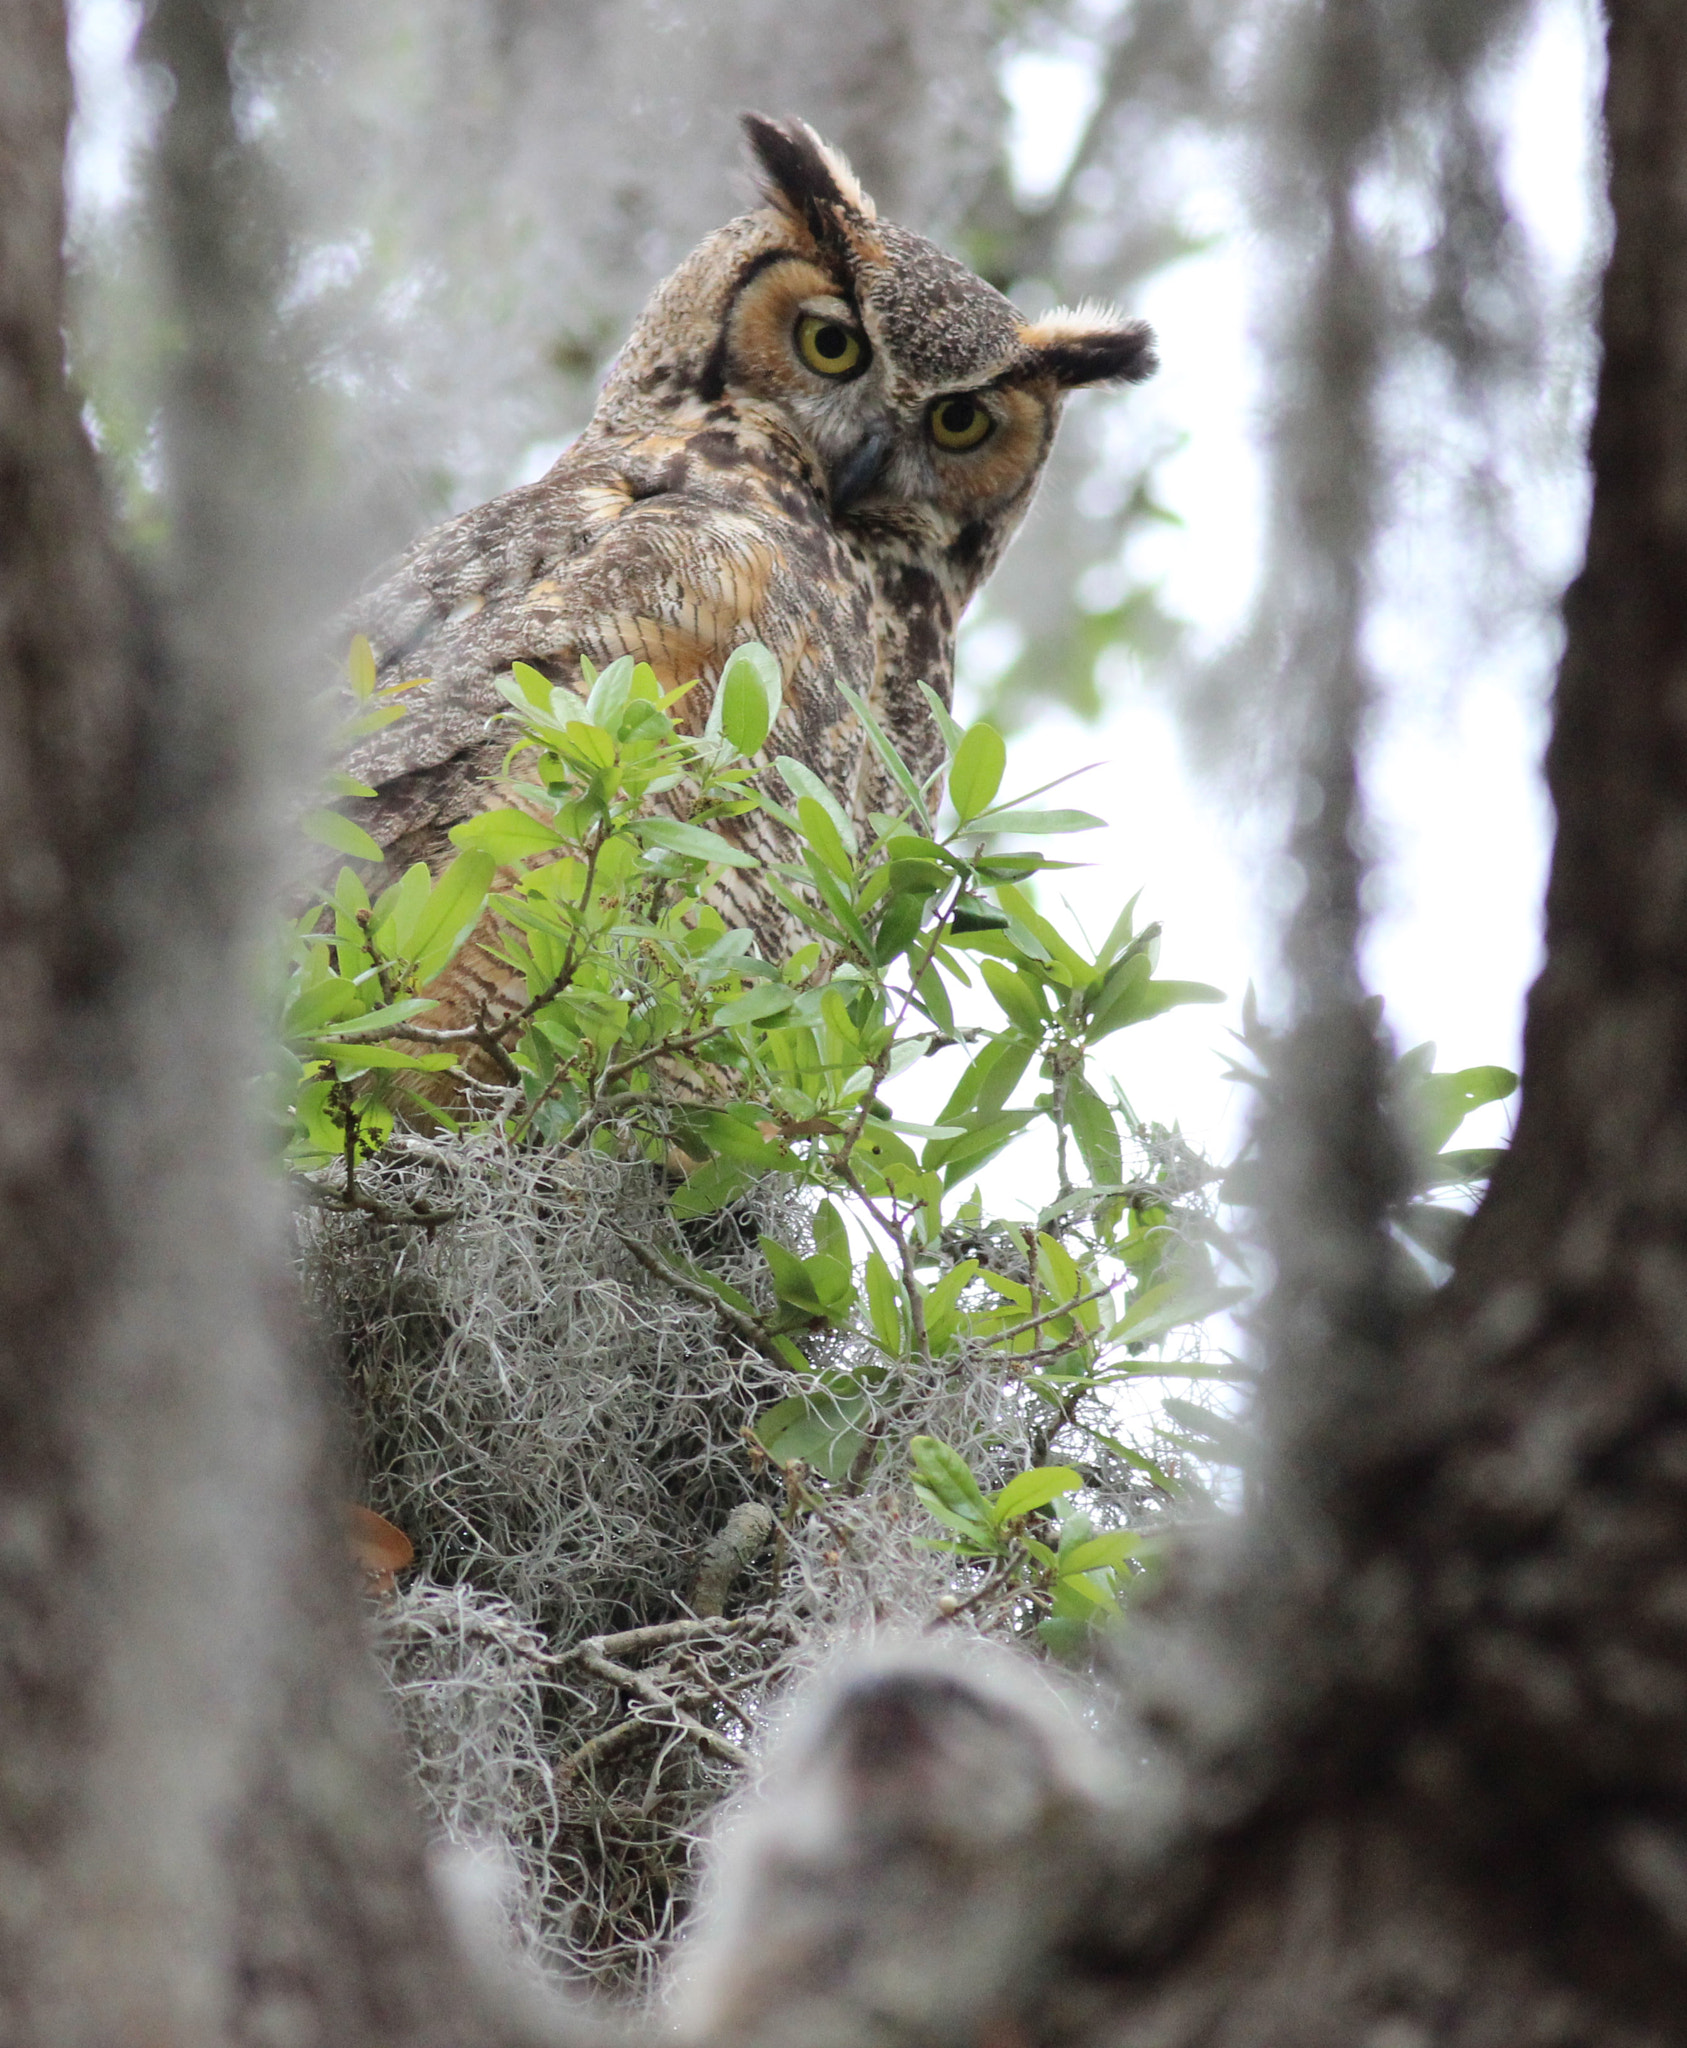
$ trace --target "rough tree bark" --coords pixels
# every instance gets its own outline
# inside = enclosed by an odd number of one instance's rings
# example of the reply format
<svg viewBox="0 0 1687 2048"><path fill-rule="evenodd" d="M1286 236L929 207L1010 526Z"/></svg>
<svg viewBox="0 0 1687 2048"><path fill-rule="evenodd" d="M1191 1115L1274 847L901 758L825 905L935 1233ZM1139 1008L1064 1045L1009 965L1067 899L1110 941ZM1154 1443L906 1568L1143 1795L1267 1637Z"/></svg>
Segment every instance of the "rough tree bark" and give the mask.
<svg viewBox="0 0 1687 2048"><path fill-rule="evenodd" d="M241 639L272 533L253 513L269 445L252 388L261 295L248 255L220 238L222 180L237 173L223 16L200 0L158 0L153 53L177 78L158 203L187 345L177 410L176 577L153 598L118 557L61 365L60 167L69 98L58 0L13 0L0 77L0 1192L0 2010L19 2048L143 2043L476 2043L519 2038L472 1986L439 1919L358 1648L351 1586L336 1559L320 1404L282 1308L276 1228L239 1114L251 1030L240 978L264 847L248 826L271 768L266 665ZM1617 240L1606 289L1588 564L1572 595L1550 775L1560 818L1544 974L1531 1002L1520 1131L1445 1293L1396 1336L1385 1304L1367 1339L1368 1368L1310 1406L1290 1374L1269 1422L1277 1461L1258 1513L1182 1569L1138 1633L1134 1704L1158 1758L1118 1902L1106 2037L1154 2043L1637 2043L1680 2039L1687 1989L1687 308L1687 19L1675 0L1616 0L1608 98ZM1292 1327L1326 1347L1353 1322L1313 1272ZM1369 1134L1361 1047L1351 1110L1310 1128L1327 1156ZM1339 961L1308 1024L1343 1036Z"/></svg>

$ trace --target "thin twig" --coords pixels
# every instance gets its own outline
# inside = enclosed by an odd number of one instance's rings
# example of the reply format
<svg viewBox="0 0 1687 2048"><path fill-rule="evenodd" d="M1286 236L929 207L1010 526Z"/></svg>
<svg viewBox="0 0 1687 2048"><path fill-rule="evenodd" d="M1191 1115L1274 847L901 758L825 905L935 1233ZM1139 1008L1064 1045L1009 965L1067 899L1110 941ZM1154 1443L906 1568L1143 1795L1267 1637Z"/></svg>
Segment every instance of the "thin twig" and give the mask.
<svg viewBox="0 0 1687 2048"><path fill-rule="evenodd" d="M980 1585L968 1596L951 1607L940 1608L935 1616L926 1623L924 1633L930 1633L955 1621L979 1605L1006 1583L1013 1567L1013 1559L1003 1559L994 1566Z"/></svg>
<svg viewBox="0 0 1687 2048"><path fill-rule="evenodd" d="M601 1124L610 1120L623 1109L635 1103L649 1103L652 1099L648 1091L624 1090L596 1099L565 1135L555 1141L561 1150L575 1149ZM535 1114L542 1105L537 1100L534 1105Z"/></svg>
<svg viewBox="0 0 1687 2048"><path fill-rule="evenodd" d="M577 1776L584 1770L610 1756L629 1744L635 1737L651 1728L653 1724L636 1718L628 1717L588 1740L559 1763L556 1775L565 1782Z"/></svg>
<svg viewBox="0 0 1687 2048"><path fill-rule="evenodd" d="M1005 1330L985 1335L984 1341L996 1345L1026 1334L1051 1321L1072 1313L1079 1308L1111 1295L1117 1283L1109 1282L1100 1285L1086 1293L1040 1313ZM1042 1355L1056 1355L1077 1343L1101 1340L1106 1333L1095 1332L1058 1347L1057 1351Z"/></svg>
<svg viewBox="0 0 1687 2048"><path fill-rule="evenodd" d="M542 1660L547 1664L558 1665L574 1661L585 1651L622 1656L639 1654L644 1651L692 1641L705 1636L732 1637L750 1634L762 1617L745 1616L728 1620L717 1617L686 1618L666 1623L649 1625L619 1633L589 1637L567 1649L554 1653Z"/></svg>
<svg viewBox="0 0 1687 2048"><path fill-rule="evenodd" d="M576 1647L575 1660L596 1675L643 1700L665 1714L697 1744L736 1766L747 1767L750 1757L741 1747L689 1714L666 1692L644 1674L600 1654L589 1641Z"/></svg>
<svg viewBox="0 0 1687 2048"><path fill-rule="evenodd" d="M337 1082L329 1097L345 1114L343 1151L344 1185L339 1194L332 1194L297 1176L295 1183L309 1191L309 1198L318 1206L343 1213L367 1213L386 1223L413 1225L431 1230L440 1223L454 1220L460 1211L437 1211L424 1207L407 1211L396 1210L360 1189L357 1178L357 1152L362 1119L345 1083Z"/></svg>
<svg viewBox="0 0 1687 2048"><path fill-rule="evenodd" d="M896 1250L901 1268L909 1312L910 1332L920 1359L929 1371L934 1365L924 1314L924 1301L911 1248L901 1221L894 1217L895 1200L892 1196L892 1217L887 1219L867 1192L845 1151L838 1163L838 1171Z"/></svg>
<svg viewBox="0 0 1687 2048"><path fill-rule="evenodd" d="M670 1267L653 1248L632 1237L617 1231L620 1240L646 1270L683 1294L713 1309L728 1329L774 1364L786 1370L790 1370L790 1361L777 1347L772 1333L758 1320L725 1301L705 1285Z"/></svg>
<svg viewBox="0 0 1687 2048"><path fill-rule="evenodd" d="M458 1208L436 1209L422 1204L406 1209L390 1206L355 1186L349 1199L341 1194L330 1194L305 1177L293 1174L289 1179L294 1189L309 1203L331 1213L364 1213L386 1223L409 1225L431 1230L441 1225L458 1220L463 1212Z"/></svg>
<svg viewBox="0 0 1687 2048"><path fill-rule="evenodd" d="M711 1026L679 1034L610 1064L599 1078L600 1085L622 1078L642 1065L687 1053L724 1035L719 1027Z"/></svg>
<svg viewBox="0 0 1687 2048"><path fill-rule="evenodd" d="M753 1732L756 1725L753 1713L712 1678L695 1656L687 1656L680 1660L678 1668L684 1673L725 1711L732 1715Z"/></svg>

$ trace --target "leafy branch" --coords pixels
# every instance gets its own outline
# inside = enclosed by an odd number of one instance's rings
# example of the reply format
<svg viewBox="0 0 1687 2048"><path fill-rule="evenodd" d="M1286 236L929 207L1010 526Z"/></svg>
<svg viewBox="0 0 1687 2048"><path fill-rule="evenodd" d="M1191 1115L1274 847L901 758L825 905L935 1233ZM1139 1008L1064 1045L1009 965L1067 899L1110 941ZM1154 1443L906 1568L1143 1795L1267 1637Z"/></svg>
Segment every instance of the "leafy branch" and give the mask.
<svg viewBox="0 0 1687 2048"><path fill-rule="evenodd" d="M418 862L371 894L351 865L292 928L273 1091L289 1166L311 1202L432 1229L455 1211L386 1201L367 1187L368 1165L415 1127L496 1129L507 1143L641 1157L666 1176L672 1237L621 1236L651 1279L701 1305L784 1380L747 1437L786 1477L792 1515L831 1519L879 1461L897 1455L904 1388L978 1378L1036 1446L1069 1445L1168 1494L1181 1483L1164 1461L1118 1436L1116 1390L1148 1376L1246 1380L1230 1360L1160 1348L1245 1294L1248 1278L1205 1193L1223 1174L1137 1114L1101 1065L1117 1035L1220 991L1156 976L1160 931L1126 902L1099 947L1078 943L1037 907L1035 878L1064 864L1010 842L1054 838L1101 822L1084 811L1040 806L1046 790L1004 799L1005 744L987 722L962 730L928 690L945 762L920 782L864 702L846 691L897 808L853 814L806 764L770 749L784 703L778 664L752 643L728 661L700 734L675 717L683 698L630 658L583 672L579 691L518 663L504 680L508 804L456 826L453 857L437 873ZM949 1619L1000 1600L1063 1655L1120 1611L1140 1552L1131 1530L1093 1526L1102 1498L1077 1465L1042 1462L987 1489L945 1445L914 1437L915 1489L963 1570L987 1569L943 1611ZM1435 1076L1421 1048L1400 1062L1401 1109L1432 1147L1401 1231L1420 1245L1437 1226L1421 1192L1480 1179L1492 1156L1443 1149L1461 1116L1511 1083L1498 1069ZM757 1300L692 1258L685 1233L774 1174L807 1193L812 1249L762 1238ZM989 1213L979 1175L1038 1128L1052 1137L1057 1184L1032 1221ZM1176 1455L1205 1464L1237 1461L1241 1422L1171 1399L1160 1434ZM471 942L507 976L507 992L458 1024L439 1008L453 962ZM732 870L786 913L789 952L770 959L728 914ZM350 664L358 717L403 715L369 693L373 667L360 642ZM1270 1038L1244 1007L1252 1085L1270 1088ZM654 1678L640 1689L602 1645L593 1654L646 1706L675 1705ZM370 863L350 818L317 831ZM1248 1157L1228 1169L1226 1199L1248 1199ZM480 1096L464 1058L476 1054L501 1085Z"/></svg>

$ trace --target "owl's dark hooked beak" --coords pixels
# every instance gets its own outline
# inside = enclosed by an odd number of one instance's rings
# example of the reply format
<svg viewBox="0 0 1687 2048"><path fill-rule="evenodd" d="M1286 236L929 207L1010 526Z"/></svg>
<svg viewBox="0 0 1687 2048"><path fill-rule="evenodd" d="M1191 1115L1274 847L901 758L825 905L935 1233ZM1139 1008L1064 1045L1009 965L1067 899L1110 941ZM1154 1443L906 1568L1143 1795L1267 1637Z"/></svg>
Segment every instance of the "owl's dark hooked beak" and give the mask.
<svg viewBox="0 0 1687 2048"><path fill-rule="evenodd" d="M871 490L883 471L894 443L893 430L886 425L875 425L832 467L829 480L830 500L834 516L845 512Z"/></svg>

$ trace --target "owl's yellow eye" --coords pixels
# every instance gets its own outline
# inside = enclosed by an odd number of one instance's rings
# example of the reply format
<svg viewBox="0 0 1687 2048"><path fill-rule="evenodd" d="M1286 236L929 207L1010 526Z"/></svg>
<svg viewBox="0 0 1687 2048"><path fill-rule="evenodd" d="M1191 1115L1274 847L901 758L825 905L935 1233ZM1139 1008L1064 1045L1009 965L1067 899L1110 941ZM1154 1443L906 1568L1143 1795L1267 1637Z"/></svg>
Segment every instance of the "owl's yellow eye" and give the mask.
<svg viewBox="0 0 1687 2048"><path fill-rule="evenodd" d="M807 367L824 376L839 378L851 376L865 367L867 356L866 342L859 333L837 320L815 315L805 315L798 320L795 337L797 351Z"/></svg>
<svg viewBox="0 0 1687 2048"><path fill-rule="evenodd" d="M958 395L936 401L928 416L928 426L933 439L940 448L951 451L964 451L979 446L991 432L994 425L992 415L970 396Z"/></svg>

